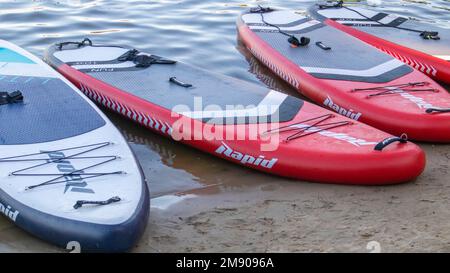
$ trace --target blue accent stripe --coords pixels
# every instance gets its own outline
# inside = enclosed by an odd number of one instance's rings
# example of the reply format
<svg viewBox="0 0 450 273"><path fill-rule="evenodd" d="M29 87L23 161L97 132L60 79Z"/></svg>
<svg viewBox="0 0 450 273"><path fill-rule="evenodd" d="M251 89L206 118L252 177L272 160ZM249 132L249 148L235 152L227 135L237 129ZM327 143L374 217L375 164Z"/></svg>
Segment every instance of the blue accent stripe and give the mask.
<svg viewBox="0 0 450 273"><path fill-rule="evenodd" d="M34 62L26 57L16 52L6 48L0 48L0 62L17 63L23 63L34 64Z"/></svg>

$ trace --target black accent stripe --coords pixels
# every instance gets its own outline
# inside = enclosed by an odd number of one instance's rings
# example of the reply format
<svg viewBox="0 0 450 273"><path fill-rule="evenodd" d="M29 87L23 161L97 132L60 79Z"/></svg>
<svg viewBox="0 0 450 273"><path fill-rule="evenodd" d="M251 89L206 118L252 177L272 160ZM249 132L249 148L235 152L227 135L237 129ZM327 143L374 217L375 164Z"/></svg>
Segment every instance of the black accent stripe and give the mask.
<svg viewBox="0 0 450 273"><path fill-rule="evenodd" d="M295 117L302 107L305 101L299 99L292 96L288 96L279 107L278 111L276 111L273 115L269 116L251 116L242 117L214 118L203 118L201 122L212 124L224 125L251 124L277 123L290 121L295 118Z"/></svg>
<svg viewBox="0 0 450 273"><path fill-rule="evenodd" d="M375 15L376 16L371 17L371 20L376 21L378 21L386 17L387 16L389 15L386 13L379 13Z"/></svg>
<svg viewBox="0 0 450 273"><path fill-rule="evenodd" d="M295 117L302 107L304 103L304 101L295 97L291 96L288 96L285 100L280 106L279 111L279 118L280 122L290 121L291 120Z"/></svg>
<svg viewBox="0 0 450 273"><path fill-rule="evenodd" d="M387 24L385 24L391 27L396 27L400 25L409 19L402 17L400 17L398 18Z"/></svg>
<svg viewBox="0 0 450 273"><path fill-rule="evenodd" d="M390 71L384 73L380 75L370 77L350 75L329 74L321 73L311 73L309 74L317 78L325 79L340 80L360 82L375 83L382 83L389 82L407 74L408 74L414 70L407 65L403 65Z"/></svg>

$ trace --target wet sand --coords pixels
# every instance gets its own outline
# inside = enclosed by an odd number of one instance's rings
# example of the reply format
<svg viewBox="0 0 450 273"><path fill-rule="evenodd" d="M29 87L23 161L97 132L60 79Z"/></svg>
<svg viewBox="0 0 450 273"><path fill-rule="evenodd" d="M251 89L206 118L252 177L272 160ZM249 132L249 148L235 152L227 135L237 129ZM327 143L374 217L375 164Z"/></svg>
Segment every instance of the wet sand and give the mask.
<svg viewBox="0 0 450 273"><path fill-rule="evenodd" d="M428 162L425 172L415 181L401 185L377 187L365 187L318 184L288 180L260 173L225 162L193 150L188 152L196 156L196 163L182 157L176 165L177 171L169 171L171 177L177 181L191 180L191 190L177 191L177 186L169 181L166 168L152 168L152 160L158 164L163 157L159 153L152 157L145 169L152 189L152 203L151 216L145 234L132 251L137 252L346 252L368 252L366 246L371 241L379 242L382 252L450 252L450 212L449 208L450 184L448 163L450 159L450 145L420 145L426 151ZM2 217L0 221L0 252L58 252L62 250L47 244L25 233ZM195 168L188 168L202 161L204 171L197 174ZM182 169L189 169L192 173L187 173Z"/></svg>
<svg viewBox="0 0 450 273"><path fill-rule="evenodd" d="M261 173L227 162L152 133L112 113L107 113L126 137L142 165L151 191L151 215L145 233L132 252L369 252L366 245L372 241L378 242L382 252L450 252L450 178L449 173L450 145L419 144L427 154L427 168L417 180L402 185L369 187L320 184L286 179ZM0 252L57 252L64 251L41 241L25 233L0 216ZM294 94L292 89L262 66L243 49L238 46L238 50L245 56L250 64L250 71L271 88Z"/></svg>
<svg viewBox="0 0 450 273"><path fill-rule="evenodd" d="M384 187L363 187L330 185L296 182L259 174L229 166L227 181L215 189L192 191L200 197L185 200L166 209L153 209L150 224L142 241L134 251L171 252L206 252L211 251L230 252L368 252L366 246L371 241L379 242L382 252L450 252L450 213L449 208L450 184L448 163L450 159L450 146L420 145L427 152L428 166L420 178L408 184ZM247 181L236 186L235 181ZM220 193L213 193L219 189Z"/></svg>

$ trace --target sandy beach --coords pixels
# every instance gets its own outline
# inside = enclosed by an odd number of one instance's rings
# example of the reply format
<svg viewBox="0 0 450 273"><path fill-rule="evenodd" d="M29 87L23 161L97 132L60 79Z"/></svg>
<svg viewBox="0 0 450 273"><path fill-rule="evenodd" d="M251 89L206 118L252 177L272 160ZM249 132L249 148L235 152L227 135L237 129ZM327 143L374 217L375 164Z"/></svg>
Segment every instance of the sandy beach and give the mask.
<svg viewBox="0 0 450 273"><path fill-rule="evenodd" d="M209 251L226 252L369 252L366 248L370 240L379 242L382 252L450 252L449 198L450 194L450 180L448 176L448 163L450 159L450 146L421 145L428 157L428 167L420 178L409 184L385 187L368 187L336 186L307 183L291 182L263 175L256 175L242 170L241 173L217 188L194 191L202 197L185 200L164 210L152 209L153 214L144 239L133 251L178 252L205 252ZM233 180L243 177L257 182L233 187ZM220 194L207 194L218 190Z"/></svg>
<svg viewBox="0 0 450 273"><path fill-rule="evenodd" d="M450 214L449 209L450 184L448 163L450 159L450 146L421 144L422 148L426 151L428 162L425 172L415 181L401 185L378 187L366 187L318 184L288 180L255 172L217 159L205 154L198 154L195 162L180 161L178 167L199 163L209 164L211 175L205 174L193 179L191 187L195 189L172 193L169 187L154 187L150 220L144 236L131 252L369 252L366 245L372 241L378 242L382 252L450 252ZM62 250L47 244L25 233L0 217L0 252L18 251L23 252L58 252ZM150 165L145 168L147 174L152 174L149 178L150 185L165 183L156 179L168 170L154 168ZM188 180L193 178L180 171L177 176ZM162 159L157 155L154 159L155 165Z"/></svg>

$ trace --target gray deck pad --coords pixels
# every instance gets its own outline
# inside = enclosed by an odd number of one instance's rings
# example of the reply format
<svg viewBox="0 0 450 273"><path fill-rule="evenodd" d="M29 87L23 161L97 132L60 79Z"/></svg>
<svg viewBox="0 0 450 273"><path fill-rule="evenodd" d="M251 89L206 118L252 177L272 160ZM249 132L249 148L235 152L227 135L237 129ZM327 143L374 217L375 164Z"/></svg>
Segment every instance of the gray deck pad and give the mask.
<svg viewBox="0 0 450 273"><path fill-rule="evenodd" d="M75 68L101 81L159 106L205 122L220 124L227 124L281 122L292 120L303 106L303 101L297 98L250 83L222 75L213 73L179 62L172 64L154 64L145 68L136 67L132 61L116 61L118 57L129 49L116 52L118 48L106 47L102 48L86 46L80 49L63 50L54 54L60 61L70 64ZM181 82L191 85L191 87L184 87L169 81L174 77ZM92 53L98 50L109 56L103 58ZM142 55L150 56L145 53L138 53ZM81 56L78 60L76 56Z"/></svg>
<svg viewBox="0 0 450 273"><path fill-rule="evenodd" d="M307 18L290 10L280 10L262 14L250 13L242 15L242 20L254 32L274 49L308 73L318 78L368 82L388 82L411 72L412 69L394 58L353 37L331 27L325 25L315 20ZM298 38L302 36L310 38L311 42L307 46L293 47L287 42L288 37L280 33L277 28L263 23L261 16L264 16L264 22L278 26L283 31ZM325 50L315 44L321 42L332 50ZM365 56L363 58L357 56Z"/></svg>
<svg viewBox="0 0 450 273"><path fill-rule="evenodd" d="M80 135L105 125L105 121L82 97L77 94L65 83L61 80L56 78L14 76L0 75L0 90L8 92L19 90L24 95L24 102L2 105L0 105L0 145L12 145L37 143L53 141Z"/></svg>

